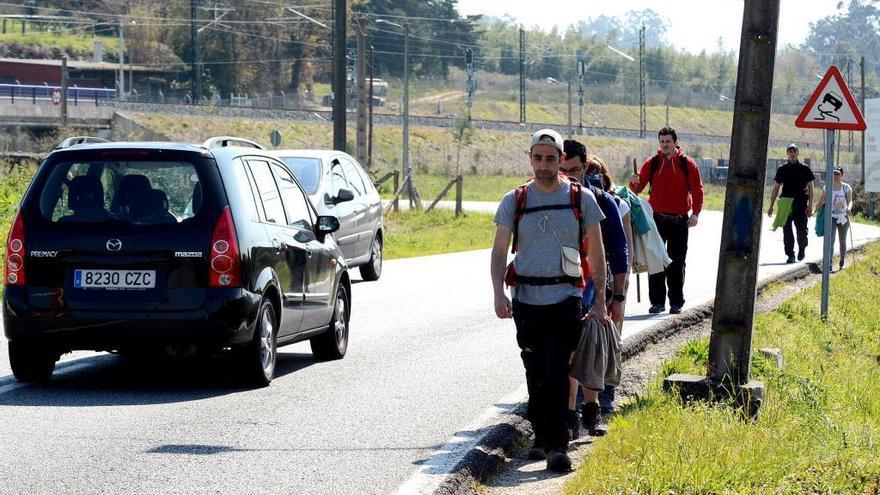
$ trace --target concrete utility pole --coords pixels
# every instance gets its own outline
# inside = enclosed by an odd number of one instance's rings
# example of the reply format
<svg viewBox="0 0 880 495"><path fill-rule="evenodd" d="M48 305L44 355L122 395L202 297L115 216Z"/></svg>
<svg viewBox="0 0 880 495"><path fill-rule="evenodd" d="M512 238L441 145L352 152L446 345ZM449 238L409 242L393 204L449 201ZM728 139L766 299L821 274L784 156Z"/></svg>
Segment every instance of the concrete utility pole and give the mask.
<svg viewBox="0 0 880 495"><path fill-rule="evenodd" d="M191 80L191 90L192 104L196 104L196 100L195 96L199 85L198 60L199 53L197 28L198 10L198 0L191 0L191 54Z"/></svg>
<svg viewBox="0 0 880 495"><path fill-rule="evenodd" d="M117 98L121 101L125 101L125 85L124 62L124 36L123 31L124 27L123 17L119 16L119 46L118 50L119 68Z"/></svg>
<svg viewBox="0 0 880 495"><path fill-rule="evenodd" d="M410 203L412 207L415 199L412 180L410 176L409 155L409 82L410 77L409 70L409 24L403 25L382 19L378 19L376 22L398 27L404 30L404 65L403 63L404 77L403 112L403 130L402 175L404 180L407 185L407 192ZM420 207L420 203L416 206Z"/></svg>
<svg viewBox="0 0 880 495"><path fill-rule="evenodd" d="M366 134L367 118L366 97L367 99L366 80L366 74L365 32L364 20L362 16L357 16L357 65L356 69L357 75L357 124L356 147L356 157L359 163L363 164L367 163L367 138Z"/></svg>
<svg viewBox="0 0 880 495"><path fill-rule="evenodd" d="M520 123L525 123L527 118L526 111L526 92L525 69L525 52L526 46L525 33L523 27L520 25L519 34L519 49L520 83L520 114L519 119Z"/></svg>
<svg viewBox="0 0 880 495"><path fill-rule="evenodd" d="M639 46L639 85L640 107L640 137L643 138L646 136L647 123L646 110L646 59L645 55L646 49L646 29L643 24L640 29Z"/></svg>
<svg viewBox="0 0 880 495"><path fill-rule="evenodd" d="M467 74L467 91L468 97L467 104L468 120L472 120L472 111L474 94L476 90L476 81L474 75L474 61L472 49L467 48L465 52L465 59Z"/></svg>
<svg viewBox="0 0 880 495"><path fill-rule="evenodd" d="M579 114L579 119L578 134L583 135L583 117L584 95L585 62L585 53L581 48L577 53L577 71L579 82L578 94Z"/></svg>
<svg viewBox="0 0 880 495"><path fill-rule="evenodd" d="M368 116L369 121L367 161L367 170L372 170L373 128L373 104L374 96L374 46L370 44L369 80L369 93Z"/></svg>
<svg viewBox="0 0 880 495"><path fill-rule="evenodd" d="M403 109L404 113L403 118L403 156L404 180L407 180L407 191L411 207L414 199L413 186L409 161L409 136L410 132L409 125L409 82L410 78L409 63L409 26L407 23L404 27L404 92Z"/></svg>
<svg viewBox="0 0 880 495"><path fill-rule="evenodd" d="M572 88L571 81L567 81L567 115L568 135L568 139L573 139L572 111Z"/></svg>
<svg viewBox="0 0 880 495"><path fill-rule="evenodd" d="M68 60L66 55L62 59L61 89L61 94L60 109L62 125L66 125L68 120L68 107L67 103L68 81Z"/></svg>
<svg viewBox="0 0 880 495"><path fill-rule="evenodd" d="M770 123L772 88L780 4L780 0L745 0L740 49L731 149L730 168L727 185L719 264L707 376L673 375L664 380L664 388L678 387L683 397L705 398L719 396L732 396L750 417L756 417L763 398L763 383L750 381L750 365L759 251L762 224L763 196Z"/></svg>
<svg viewBox="0 0 880 495"><path fill-rule="evenodd" d="M334 0L333 49L334 53L333 76L333 149L340 151L346 151L346 100L347 96L346 85L346 0Z"/></svg>

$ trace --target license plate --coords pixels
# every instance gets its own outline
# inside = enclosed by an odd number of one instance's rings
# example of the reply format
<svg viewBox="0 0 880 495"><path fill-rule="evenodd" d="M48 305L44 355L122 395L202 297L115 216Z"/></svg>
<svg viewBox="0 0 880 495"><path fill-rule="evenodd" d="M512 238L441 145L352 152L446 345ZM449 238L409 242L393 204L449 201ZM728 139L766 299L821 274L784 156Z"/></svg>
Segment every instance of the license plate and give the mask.
<svg viewBox="0 0 880 495"><path fill-rule="evenodd" d="M74 272L74 288L83 288L120 289L150 289L155 288L156 282L156 270L111 270L89 269L76 269Z"/></svg>

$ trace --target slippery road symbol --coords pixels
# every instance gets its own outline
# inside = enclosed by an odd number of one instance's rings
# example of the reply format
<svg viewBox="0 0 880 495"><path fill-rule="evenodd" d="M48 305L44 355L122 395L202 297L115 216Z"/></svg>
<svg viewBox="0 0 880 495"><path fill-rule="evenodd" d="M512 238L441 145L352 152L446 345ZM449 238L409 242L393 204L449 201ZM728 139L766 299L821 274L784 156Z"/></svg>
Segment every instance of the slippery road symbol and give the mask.
<svg viewBox="0 0 880 495"><path fill-rule="evenodd" d="M816 107L820 114L815 120L825 120L830 117L839 122L840 118L835 114L843 105L843 98L833 91L830 91L824 95L821 103Z"/></svg>

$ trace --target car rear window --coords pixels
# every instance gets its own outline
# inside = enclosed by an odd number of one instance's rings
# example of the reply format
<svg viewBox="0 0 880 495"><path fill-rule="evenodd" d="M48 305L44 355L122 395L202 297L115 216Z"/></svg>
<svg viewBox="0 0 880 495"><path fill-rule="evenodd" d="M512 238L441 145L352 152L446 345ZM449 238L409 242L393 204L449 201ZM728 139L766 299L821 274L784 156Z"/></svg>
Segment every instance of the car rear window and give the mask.
<svg viewBox="0 0 880 495"><path fill-rule="evenodd" d="M96 223L113 220L142 225L157 224L176 224L195 217L203 203L202 187L196 167L191 163L183 161L102 161L87 161L65 162L55 164L43 185L39 198L40 211L45 218L54 223Z"/></svg>
<svg viewBox="0 0 880 495"><path fill-rule="evenodd" d="M320 159L299 157L284 157L283 161L293 173L306 193L310 195L317 191L319 185L321 174L321 163Z"/></svg>

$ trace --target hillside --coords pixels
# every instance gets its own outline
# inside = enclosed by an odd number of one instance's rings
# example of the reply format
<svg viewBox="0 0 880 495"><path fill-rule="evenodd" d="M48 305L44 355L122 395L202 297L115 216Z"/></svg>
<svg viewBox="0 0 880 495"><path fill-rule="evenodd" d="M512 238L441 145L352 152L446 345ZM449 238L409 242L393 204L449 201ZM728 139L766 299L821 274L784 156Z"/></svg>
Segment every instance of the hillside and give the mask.
<svg viewBox="0 0 880 495"><path fill-rule="evenodd" d="M186 117L175 115L133 113L128 116L140 124L158 131L169 139L190 142L200 142L212 135L234 135L268 143L270 132L276 128L282 133L282 148L330 148L332 144L332 128L330 123L315 123L240 119L217 117ZM465 174L518 176L528 174L529 168L525 153L530 135L524 132L508 132L475 130L471 145L462 146L459 170ZM417 171L451 176L457 172L455 160L457 149L452 130L414 126L411 130L410 154L411 166ZM645 140L607 137L583 137L590 151L606 159L611 167L623 174L631 157L643 157L653 153L656 148L656 138L650 136ZM401 128L377 125L374 130L374 170L385 171L400 167L401 145ZM682 146L694 157L728 158L729 144L686 143ZM802 158L821 159L821 150L815 147L803 149ZM784 157L784 148L770 149L770 158ZM353 147L355 128L348 126L349 146Z"/></svg>

